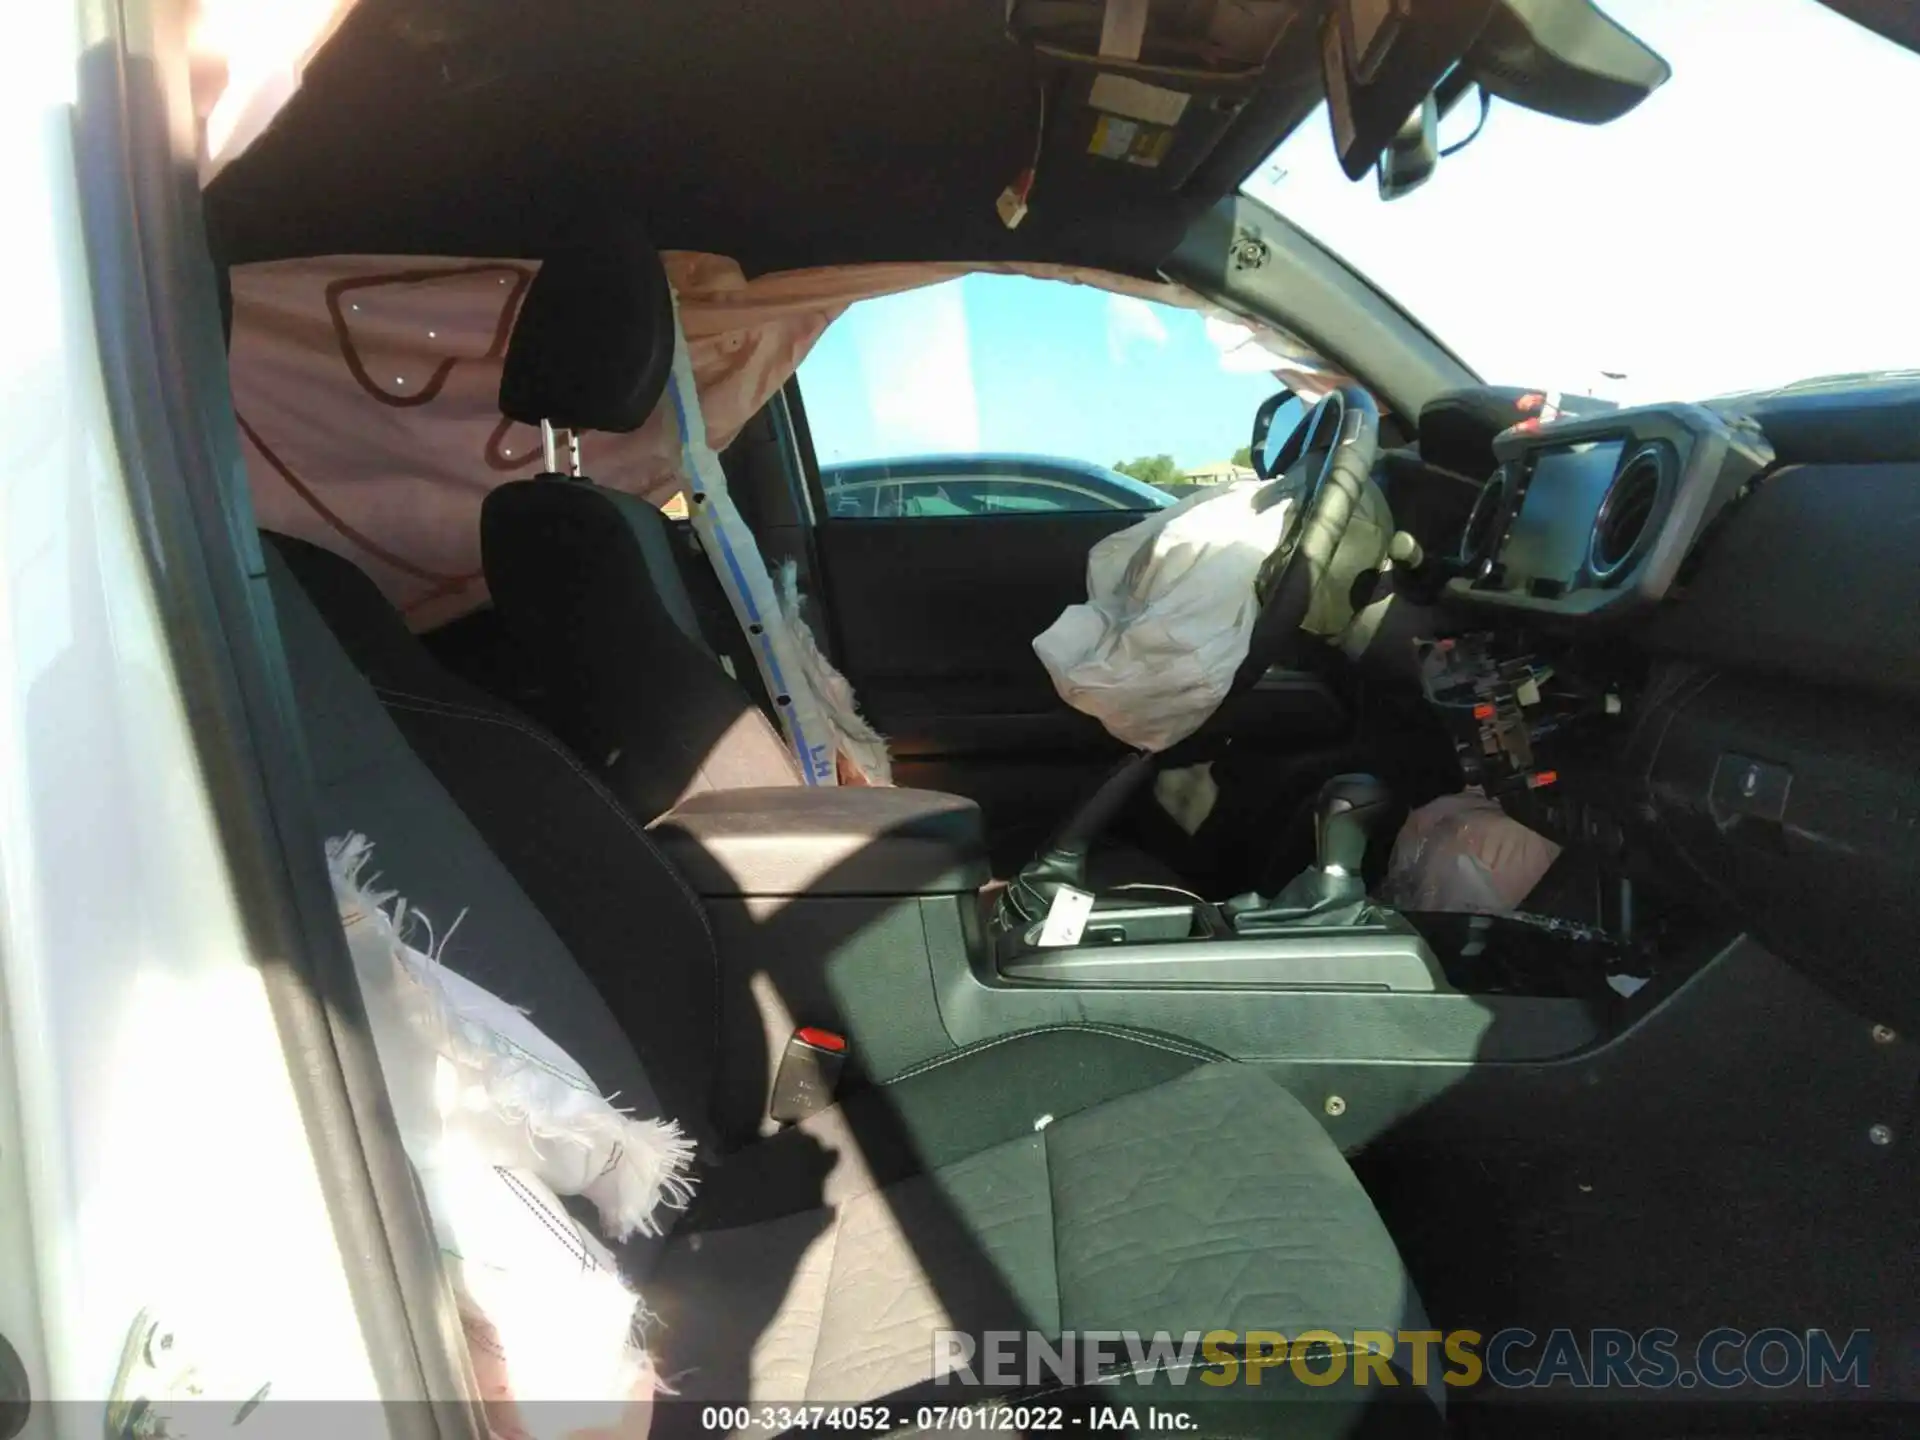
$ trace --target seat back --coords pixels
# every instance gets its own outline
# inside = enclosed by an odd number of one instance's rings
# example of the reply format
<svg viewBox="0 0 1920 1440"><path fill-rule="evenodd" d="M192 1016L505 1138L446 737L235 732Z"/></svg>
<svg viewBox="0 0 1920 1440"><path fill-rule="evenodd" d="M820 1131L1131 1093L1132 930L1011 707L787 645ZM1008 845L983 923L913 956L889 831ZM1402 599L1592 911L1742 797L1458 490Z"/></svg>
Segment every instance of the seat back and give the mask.
<svg viewBox="0 0 1920 1440"><path fill-rule="evenodd" d="M709 790L799 784L802 775L784 740L702 637L697 610L679 570L667 521L653 505L581 479L548 474L494 489L484 503L481 522L483 566L499 620L530 663L544 692L545 717L567 743L591 763L635 814L651 819L687 796ZM501 411L521 423L620 433L642 426L665 390L674 354L675 326L670 286L658 255L643 238L631 232L598 236L589 246L548 256L526 294L509 340L500 390Z"/></svg>
<svg viewBox="0 0 1920 1440"><path fill-rule="evenodd" d="M348 561L304 542L268 534L264 550L329 836L359 830L375 841L374 871L433 921L437 936L459 923L442 957L451 968L520 1006L625 1107L669 1114L706 1146L715 1140L712 1099L718 1047L720 977L713 937L699 900L632 815L551 734L437 666L371 580Z"/></svg>
<svg viewBox="0 0 1920 1440"><path fill-rule="evenodd" d="M799 784L799 769L780 734L707 645L673 552L669 523L655 505L566 477L542 477L498 487L485 500L481 520L483 562L494 605L507 632L532 664L545 691L546 718L573 749L599 767L602 778L637 815L651 819L690 795L710 790Z"/></svg>

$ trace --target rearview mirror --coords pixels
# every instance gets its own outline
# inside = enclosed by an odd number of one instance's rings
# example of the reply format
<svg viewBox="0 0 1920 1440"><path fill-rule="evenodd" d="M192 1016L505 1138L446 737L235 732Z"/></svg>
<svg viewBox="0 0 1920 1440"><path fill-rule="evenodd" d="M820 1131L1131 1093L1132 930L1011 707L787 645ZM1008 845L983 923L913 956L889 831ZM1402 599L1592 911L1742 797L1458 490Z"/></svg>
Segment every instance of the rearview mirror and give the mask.
<svg viewBox="0 0 1920 1440"><path fill-rule="evenodd" d="M1412 112L1381 154L1376 166L1380 198L1384 201L1398 200L1424 185L1433 175L1440 157L1438 138L1439 108L1435 97L1430 94Z"/></svg>
<svg viewBox="0 0 1920 1440"><path fill-rule="evenodd" d="M1289 390L1282 390L1262 403L1254 419L1250 450L1252 468L1261 480L1272 480L1279 469L1279 462L1286 444L1306 417L1308 407L1302 399Z"/></svg>
<svg viewBox="0 0 1920 1440"><path fill-rule="evenodd" d="M1327 13L1320 30L1322 79L1335 148L1344 172L1355 182L1365 178L1408 119L1476 41L1500 0L1338 0Z"/></svg>
<svg viewBox="0 0 1920 1440"><path fill-rule="evenodd" d="M1671 69L1663 58L1589 0L1499 0L1493 15L1463 60L1463 67L1491 95L1540 113L1587 124L1611 123L1631 111L1670 79Z"/></svg>

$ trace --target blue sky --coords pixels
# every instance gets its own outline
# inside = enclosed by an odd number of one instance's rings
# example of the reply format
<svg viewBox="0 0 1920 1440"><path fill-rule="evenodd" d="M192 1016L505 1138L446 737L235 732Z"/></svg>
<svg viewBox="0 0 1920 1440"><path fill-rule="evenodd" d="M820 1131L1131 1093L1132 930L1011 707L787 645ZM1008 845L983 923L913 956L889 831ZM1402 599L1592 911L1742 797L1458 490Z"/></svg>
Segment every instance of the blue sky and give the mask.
<svg viewBox="0 0 1920 1440"><path fill-rule="evenodd" d="M1169 453L1186 468L1226 459L1248 439L1253 412L1278 386L1268 375L1227 372L1199 314L1085 287L1022 277L978 275L856 305L828 329L800 369L799 379L816 450L822 462L1000 449L1063 456L1105 465L1145 455Z"/></svg>
<svg viewBox="0 0 1920 1440"><path fill-rule="evenodd" d="M1920 285L1908 149L1920 84L1920 59L1810 0L1602 0L1602 7L1668 59L1674 79L1625 119L1592 128L1497 104L1484 134L1410 198L1383 205L1371 177L1354 185L1338 171L1324 113L1313 115L1246 186L1329 245L1421 319L1490 381L1605 394L1630 403L1700 398L1832 372L1920 366ZM824 461L987 449L1029 450L1103 463L1165 451L1186 467L1223 459L1244 442L1254 408L1276 385L1267 375L1226 372L1199 316L1054 282L980 276L856 306L830 328L799 373L817 448Z"/></svg>
<svg viewBox="0 0 1920 1440"><path fill-rule="evenodd" d="M1367 274L1494 383L1554 386L1636 402L1700 398L1830 373L1920 366L1920 293L1910 141L1920 89L1920 58L1810 0L1600 0L1601 7L1669 61L1673 79L1624 119L1592 128L1496 104L1485 133L1409 198L1383 205L1372 179L1350 184L1335 164L1323 111L1310 118L1246 186Z"/></svg>

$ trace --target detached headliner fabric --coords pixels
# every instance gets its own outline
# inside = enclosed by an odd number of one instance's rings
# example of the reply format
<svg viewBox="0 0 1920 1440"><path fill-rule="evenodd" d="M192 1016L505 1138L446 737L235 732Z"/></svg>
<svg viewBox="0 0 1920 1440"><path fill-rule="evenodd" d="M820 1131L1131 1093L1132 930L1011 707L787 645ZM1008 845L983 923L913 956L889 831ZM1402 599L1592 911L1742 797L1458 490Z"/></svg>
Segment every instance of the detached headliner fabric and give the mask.
<svg viewBox="0 0 1920 1440"><path fill-rule="evenodd" d="M419 630L453 619L484 601L477 528L480 505L490 488L542 469L538 430L506 421L497 408L499 377L512 321L538 262L351 256L262 263L233 270L232 384L259 524L333 549L367 570ZM825 328L853 302L984 271L1078 283L1208 313L1225 364L1269 370L1309 388L1323 372L1305 347L1273 331L1254 332L1179 287L1064 267L912 263L791 271L748 280L729 258L670 251L663 257L676 292L710 440L722 450L794 372ZM584 471L600 484L663 502L680 487L678 446L661 410L630 435L588 434L583 441Z"/></svg>

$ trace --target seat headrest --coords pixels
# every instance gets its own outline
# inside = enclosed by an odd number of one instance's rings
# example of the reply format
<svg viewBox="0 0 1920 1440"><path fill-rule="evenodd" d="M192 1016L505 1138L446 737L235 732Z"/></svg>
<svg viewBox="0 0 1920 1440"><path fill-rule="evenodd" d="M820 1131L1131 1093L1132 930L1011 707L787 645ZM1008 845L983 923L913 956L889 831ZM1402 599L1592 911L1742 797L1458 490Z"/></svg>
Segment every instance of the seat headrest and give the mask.
<svg viewBox="0 0 1920 1440"><path fill-rule="evenodd" d="M500 410L510 419L534 426L545 420L563 429L627 433L642 426L667 386L673 351L672 297L661 258L644 236L628 232L547 256L526 293L507 348L499 393Z"/></svg>

